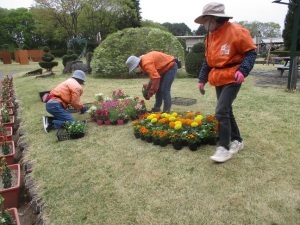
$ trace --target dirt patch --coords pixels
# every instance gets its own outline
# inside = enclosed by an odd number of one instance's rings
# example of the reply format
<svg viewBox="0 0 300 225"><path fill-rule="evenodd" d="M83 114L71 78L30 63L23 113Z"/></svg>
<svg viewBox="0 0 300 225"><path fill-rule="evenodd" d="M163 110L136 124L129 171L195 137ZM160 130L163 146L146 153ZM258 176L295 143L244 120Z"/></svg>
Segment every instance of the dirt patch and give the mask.
<svg viewBox="0 0 300 225"><path fill-rule="evenodd" d="M285 71L283 75L284 76L280 76L279 72L275 70L276 71L260 70L252 70L250 74L250 76L254 76L255 78L255 85L261 87L265 87L280 88L284 89L287 87L288 81L288 71ZM297 89L299 89L300 87L300 76L298 75Z"/></svg>

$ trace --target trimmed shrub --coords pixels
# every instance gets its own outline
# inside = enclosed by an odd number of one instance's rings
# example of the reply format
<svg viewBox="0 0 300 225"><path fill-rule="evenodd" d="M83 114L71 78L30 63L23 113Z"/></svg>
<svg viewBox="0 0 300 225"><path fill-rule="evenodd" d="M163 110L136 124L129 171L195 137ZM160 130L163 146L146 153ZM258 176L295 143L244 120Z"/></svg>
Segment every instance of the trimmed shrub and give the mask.
<svg viewBox="0 0 300 225"><path fill-rule="evenodd" d="M52 71L52 68L56 66L58 66L58 62L51 62L53 61L55 57L50 53L50 51L49 47L46 46L43 48L44 54L42 57L42 61L38 63L40 64L39 65L43 68L44 68L48 71Z"/></svg>
<svg viewBox="0 0 300 225"><path fill-rule="evenodd" d="M202 65L205 55L205 44L203 43L196 43L192 48L190 53L187 54L185 61L185 69L189 76L194 78L198 77L199 73L201 69Z"/></svg>
<svg viewBox="0 0 300 225"><path fill-rule="evenodd" d="M120 78L129 77L128 70L125 64L127 58L131 55L139 56L152 51L160 51L178 58L183 61L184 57L184 50L181 44L177 39L177 38L170 33L156 28L143 27L141 28L128 28L117 32L110 35L95 49L91 63L92 72L93 76L109 78Z"/></svg>

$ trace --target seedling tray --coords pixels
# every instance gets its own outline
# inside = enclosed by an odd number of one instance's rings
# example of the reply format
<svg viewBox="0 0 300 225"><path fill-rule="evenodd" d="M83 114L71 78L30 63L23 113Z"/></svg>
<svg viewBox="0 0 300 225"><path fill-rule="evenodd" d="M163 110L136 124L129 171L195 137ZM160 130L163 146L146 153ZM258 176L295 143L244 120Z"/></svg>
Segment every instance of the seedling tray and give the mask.
<svg viewBox="0 0 300 225"><path fill-rule="evenodd" d="M195 99L187 98L179 97L175 97L170 100L172 100L172 104L178 105L182 105L187 106L195 104L197 100Z"/></svg>
<svg viewBox="0 0 300 225"><path fill-rule="evenodd" d="M84 121L85 125L84 128L84 132L80 133L75 133L69 134L65 128L63 127L59 128L57 131L56 135L59 141L67 140L72 139L78 139L84 137L86 132L86 121Z"/></svg>

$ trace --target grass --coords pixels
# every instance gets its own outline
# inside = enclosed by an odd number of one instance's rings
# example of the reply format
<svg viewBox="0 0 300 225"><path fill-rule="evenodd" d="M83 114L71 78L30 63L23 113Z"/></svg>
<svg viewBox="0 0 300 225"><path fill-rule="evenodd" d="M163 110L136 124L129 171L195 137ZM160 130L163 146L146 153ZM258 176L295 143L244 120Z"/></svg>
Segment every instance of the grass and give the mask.
<svg viewBox="0 0 300 225"><path fill-rule="evenodd" d="M56 133L44 134L41 117L46 114L45 105L39 99L38 92L51 89L69 76L59 74L63 69L55 68L56 76L52 78L37 79L23 76L24 71L40 68L36 65L23 66L15 65L0 65L0 72L18 71L14 78L14 84L17 97L20 101L21 126L26 130L25 138L29 146L25 159L33 162L34 166L32 175L38 186L38 190L45 203L43 217L50 224L62 225L73 224L140 224L178 225L188 224L299 224L300 218L300 169L299 108L300 92L289 93L284 91L285 87L281 89L256 87L253 75L247 78L234 104L234 110L246 147L229 161L223 164L215 164L208 158L216 151L214 146L205 146L193 153L186 148L180 151L174 150L170 145L164 148L158 147L134 138L130 123L122 126L99 126L94 123L88 122L86 137L77 140L57 141ZM172 90L173 96L197 98L197 104L189 106L173 106L174 111L200 111L204 114L213 114L216 102L214 89L207 84L205 96L201 96L197 89L197 79L175 79ZM148 79L117 80L97 79L88 76L84 87L83 102L94 101L94 94L101 92L109 97L114 90L122 89L127 94L141 97L141 84L146 83ZM89 119L88 115L73 114L77 119ZM152 107L153 99L147 102L148 109Z"/></svg>

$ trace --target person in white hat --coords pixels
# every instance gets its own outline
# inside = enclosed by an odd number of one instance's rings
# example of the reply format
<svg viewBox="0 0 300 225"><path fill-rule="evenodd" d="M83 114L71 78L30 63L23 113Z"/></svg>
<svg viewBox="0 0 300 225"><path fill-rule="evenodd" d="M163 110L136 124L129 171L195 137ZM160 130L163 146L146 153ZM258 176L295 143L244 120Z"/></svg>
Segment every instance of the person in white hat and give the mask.
<svg viewBox="0 0 300 225"><path fill-rule="evenodd" d="M83 114L87 109L81 101L80 98L83 93L82 85L84 84L86 75L83 71L79 70L74 70L72 77L61 83L50 92L50 97L46 103L46 111L54 117L43 116L43 120L44 130L47 133L54 129L58 129L67 121L75 121L72 115L66 110L68 105L71 105L74 109L79 110Z"/></svg>
<svg viewBox="0 0 300 225"><path fill-rule="evenodd" d="M256 49L249 31L240 25L229 22L233 17L226 14L224 4L213 2L204 6L202 14L194 20L196 23L203 24L208 33L205 41L206 45L205 59L203 62L199 75L199 89L202 94L205 94L204 87L208 81L215 88L218 101L216 106L215 115L219 125L219 144L214 155L209 158L216 162L224 162L230 159L236 153L245 146L232 110L232 105L240 89L241 85L252 69L256 58Z"/></svg>
<svg viewBox="0 0 300 225"><path fill-rule="evenodd" d="M154 106L151 111L154 112L160 112L162 104L163 102L163 112L170 112L171 108L171 87L176 75L178 68L177 62L174 56L166 54L161 52L156 51L152 51L148 53L139 57L133 55L127 58L126 64L129 69L129 74L133 71L146 73L150 77L151 83L151 87L146 100L149 100L155 93L155 102Z"/></svg>

